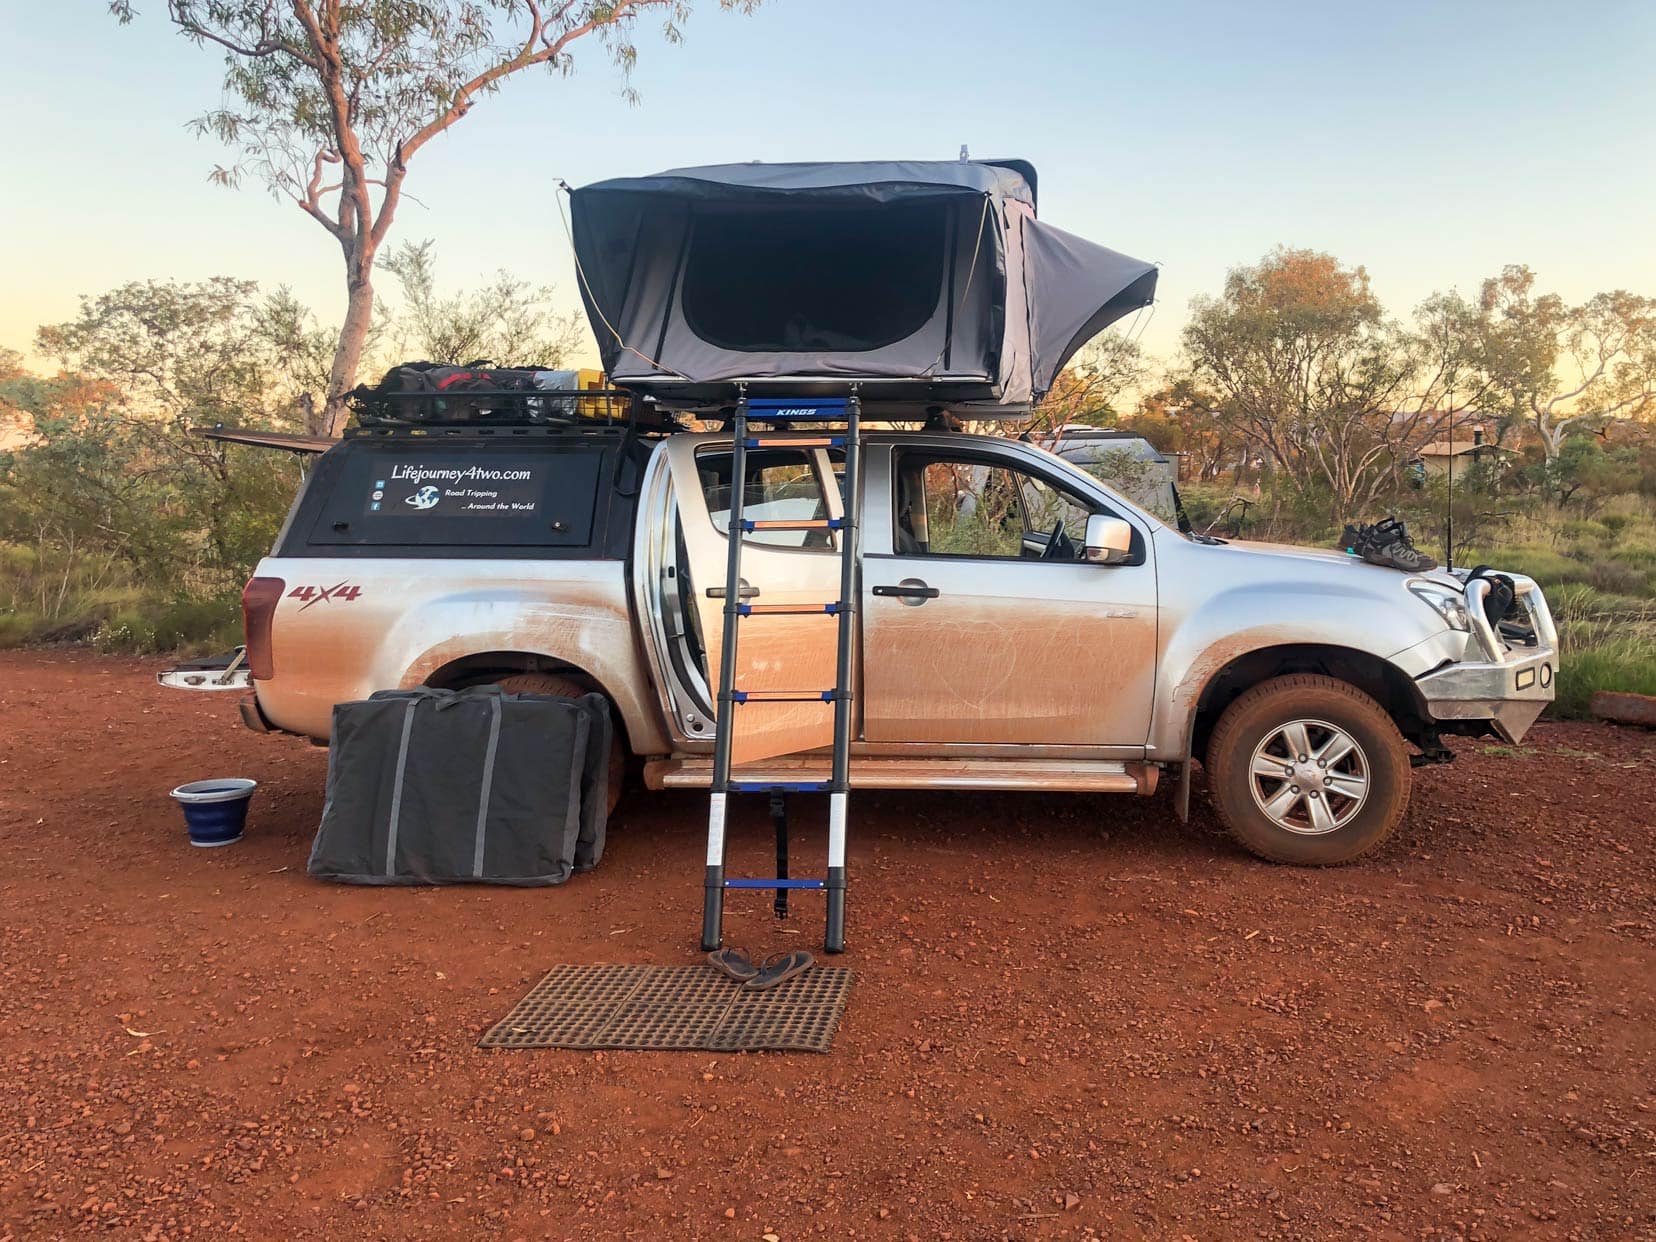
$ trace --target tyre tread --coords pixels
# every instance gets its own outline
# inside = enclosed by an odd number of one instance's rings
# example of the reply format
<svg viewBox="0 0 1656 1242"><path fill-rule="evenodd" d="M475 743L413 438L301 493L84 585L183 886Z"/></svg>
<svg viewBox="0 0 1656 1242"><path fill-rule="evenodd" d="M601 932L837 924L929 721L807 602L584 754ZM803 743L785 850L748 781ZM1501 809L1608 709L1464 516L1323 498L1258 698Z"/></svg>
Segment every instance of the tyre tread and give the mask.
<svg viewBox="0 0 1656 1242"><path fill-rule="evenodd" d="M1409 767L1406 745L1393 720L1373 698L1349 683L1325 675L1299 673L1272 678L1243 693L1225 709L1209 740L1204 765L1209 775L1210 801L1223 826L1245 849L1269 861L1305 866L1341 866L1371 852L1387 840L1407 811L1409 792ZM1250 717L1262 701L1274 701L1285 695L1323 698L1322 714L1328 714L1325 696L1335 695L1373 730L1385 751L1370 758L1371 773L1380 759L1402 773L1381 803L1365 806L1358 820L1370 815L1370 806L1380 807L1379 822L1368 829L1354 847L1331 851L1325 847L1347 839L1345 827L1326 837L1294 837L1264 818L1244 786L1239 796L1248 799L1241 807L1233 806L1227 796L1236 778L1234 765L1248 763L1248 757L1238 758L1237 736L1252 724ZM1320 709L1308 705L1303 709L1291 708L1282 714L1317 714Z"/></svg>

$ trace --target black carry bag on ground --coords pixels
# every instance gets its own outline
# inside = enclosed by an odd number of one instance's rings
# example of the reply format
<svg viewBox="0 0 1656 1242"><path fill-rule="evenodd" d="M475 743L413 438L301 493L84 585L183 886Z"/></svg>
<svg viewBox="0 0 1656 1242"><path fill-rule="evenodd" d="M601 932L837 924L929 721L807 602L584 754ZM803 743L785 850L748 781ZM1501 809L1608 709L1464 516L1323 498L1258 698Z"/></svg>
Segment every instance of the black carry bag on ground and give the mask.
<svg viewBox="0 0 1656 1242"><path fill-rule="evenodd" d="M573 872L595 866L603 851L611 723L606 702L598 694L576 698L506 693L493 685L458 691L424 690L380 692L365 700L335 706L326 799L308 870L313 876L350 883L382 885L473 882L528 886L560 884Z"/></svg>

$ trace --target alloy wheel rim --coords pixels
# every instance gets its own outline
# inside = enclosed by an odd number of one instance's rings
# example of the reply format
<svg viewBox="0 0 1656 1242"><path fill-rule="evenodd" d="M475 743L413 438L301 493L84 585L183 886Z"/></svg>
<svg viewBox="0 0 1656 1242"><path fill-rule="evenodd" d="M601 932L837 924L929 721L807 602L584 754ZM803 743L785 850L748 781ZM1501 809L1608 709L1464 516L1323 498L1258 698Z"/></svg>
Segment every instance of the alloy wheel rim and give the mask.
<svg viewBox="0 0 1656 1242"><path fill-rule="evenodd" d="M1366 802L1371 783L1371 771L1363 749L1349 731L1327 721L1298 718L1269 731L1254 750L1250 762L1249 787L1256 805L1276 826L1298 835L1318 836L1339 830L1355 819Z"/></svg>

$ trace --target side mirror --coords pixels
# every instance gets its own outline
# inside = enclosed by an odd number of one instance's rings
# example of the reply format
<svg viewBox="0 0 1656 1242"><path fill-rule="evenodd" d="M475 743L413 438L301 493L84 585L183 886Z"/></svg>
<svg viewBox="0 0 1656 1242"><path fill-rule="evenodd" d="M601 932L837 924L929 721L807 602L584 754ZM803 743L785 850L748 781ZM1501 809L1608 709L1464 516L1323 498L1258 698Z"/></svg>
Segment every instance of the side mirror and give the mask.
<svg viewBox="0 0 1656 1242"><path fill-rule="evenodd" d="M1092 514L1087 519L1084 538L1084 559L1089 562L1107 565L1121 564L1131 556L1132 528L1125 520L1101 514Z"/></svg>

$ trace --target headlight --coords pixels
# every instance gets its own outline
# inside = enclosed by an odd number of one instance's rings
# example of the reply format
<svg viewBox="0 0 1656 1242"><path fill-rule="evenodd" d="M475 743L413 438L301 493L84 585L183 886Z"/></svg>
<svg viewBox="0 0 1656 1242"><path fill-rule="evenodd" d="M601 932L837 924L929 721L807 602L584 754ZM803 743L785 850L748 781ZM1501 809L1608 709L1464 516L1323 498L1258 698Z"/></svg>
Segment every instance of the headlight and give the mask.
<svg viewBox="0 0 1656 1242"><path fill-rule="evenodd" d="M1458 591L1432 582L1418 581L1409 584L1409 591L1433 609L1451 629L1469 633L1470 625L1463 594Z"/></svg>

